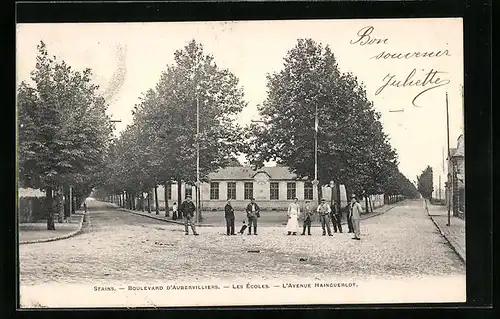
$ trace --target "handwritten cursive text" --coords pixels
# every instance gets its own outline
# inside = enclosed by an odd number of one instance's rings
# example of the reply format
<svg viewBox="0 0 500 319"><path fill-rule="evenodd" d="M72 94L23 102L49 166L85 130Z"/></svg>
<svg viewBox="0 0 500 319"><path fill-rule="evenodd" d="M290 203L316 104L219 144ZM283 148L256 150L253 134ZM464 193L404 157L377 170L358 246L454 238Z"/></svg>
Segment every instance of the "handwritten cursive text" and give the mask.
<svg viewBox="0 0 500 319"><path fill-rule="evenodd" d="M355 41L353 40L350 41L350 44L355 44L359 43L359 45L364 46L364 45L383 44L388 44L388 39L386 38L382 39L378 39L371 36L372 32L374 31L374 27L372 26L366 26L362 28L356 33L358 37Z"/></svg>
<svg viewBox="0 0 500 319"><path fill-rule="evenodd" d="M433 51L419 52L408 52L404 53L398 52L396 53L383 51L376 55L370 59L401 59L424 58L435 58L443 56L451 56L450 52L446 49L444 50Z"/></svg>
<svg viewBox="0 0 500 319"><path fill-rule="evenodd" d="M451 80L444 78L439 77L442 74L448 73L432 69L428 72L424 74L423 80L420 78L414 78L418 70L413 69L404 80L399 79L396 75L388 73L383 79L383 84L379 87L375 93L375 95L378 95L388 87L404 88L405 87L420 87L425 88L415 96L412 101L412 104L417 107L421 107L416 104L416 100L423 94L433 89L449 84Z"/></svg>

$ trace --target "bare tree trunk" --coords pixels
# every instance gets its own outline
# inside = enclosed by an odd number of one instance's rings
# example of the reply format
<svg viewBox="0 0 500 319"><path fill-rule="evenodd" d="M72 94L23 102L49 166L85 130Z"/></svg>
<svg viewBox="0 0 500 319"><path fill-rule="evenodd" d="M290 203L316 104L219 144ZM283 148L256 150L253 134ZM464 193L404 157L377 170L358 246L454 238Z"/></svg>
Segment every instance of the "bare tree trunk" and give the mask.
<svg viewBox="0 0 500 319"><path fill-rule="evenodd" d="M370 212L373 213L373 207L371 195L370 194L369 199Z"/></svg>
<svg viewBox="0 0 500 319"><path fill-rule="evenodd" d="M177 205L178 209L180 208L182 201L182 192L181 188L182 184L182 181L179 179L177 182ZM174 220L179 218L181 217L179 212L177 212L173 214L173 218Z"/></svg>
<svg viewBox="0 0 500 319"><path fill-rule="evenodd" d="M52 187L47 187L46 190L45 206L47 219L47 230L55 230L54 216L53 207L53 192Z"/></svg>
<svg viewBox="0 0 500 319"><path fill-rule="evenodd" d="M165 217L169 217L169 211L168 198L168 194L169 188L168 190L169 183L165 183L164 186L164 190L165 212Z"/></svg>
<svg viewBox="0 0 500 319"><path fill-rule="evenodd" d="M63 186L59 186L57 189L55 198L56 200L56 205L57 209L56 210L58 213L58 223L62 223L63 222L64 212L64 205L63 200L64 188Z"/></svg>
<svg viewBox="0 0 500 319"><path fill-rule="evenodd" d="M155 185L154 189L155 203L155 207L156 215L159 215L159 207L158 194L157 187L159 186Z"/></svg>
<svg viewBox="0 0 500 319"><path fill-rule="evenodd" d="M143 213L144 211L144 194L145 193L141 192L139 200L140 204L140 209Z"/></svg>
<svg viewBox="0 0 500 319"><path fill-rule="evenodd" d="M196 187L197 197L197 202L198 202L197 206L198 210L198 221L201 223L203 221L202 210L201 191L200 187Z"/></svg>
<svg viewBox="0 0 500 319"><path fill-rule="evenodd" d="M149 188L147 194L148 194L147 198L148 212L149 213L151 213L151 191Z"/></svg>
<svg viewBox="0 0 500 319"><path fill-rule="evenodd" d="M321 200L323 196L322 192L322 188L320 184L321 183L318 183L317 188L318 197L317 202L318 200L318 206L321 202Z"/></svg>
<svg viewBox="0 0 500 319"><path fill-rule="evenodd" d="M369 195L364 194L365 204L365 213L368 213L369 211L368 196Z"/></svg>
<svg viewBox="0 0 500 319"><path fill-rule="evenodd" d="M340 209L341 207L341 198L340 185L341 187L340 181L338 184L337 182L335 189L336 187L336 197L335 199Z"/></svg>

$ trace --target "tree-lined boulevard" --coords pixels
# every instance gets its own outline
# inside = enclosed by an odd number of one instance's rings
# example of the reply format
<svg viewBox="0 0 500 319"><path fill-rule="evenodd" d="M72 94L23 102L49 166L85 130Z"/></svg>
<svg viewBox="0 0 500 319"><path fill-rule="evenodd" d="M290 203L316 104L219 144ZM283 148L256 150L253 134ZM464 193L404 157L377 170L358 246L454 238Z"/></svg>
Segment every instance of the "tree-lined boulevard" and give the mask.
<svg viewBox="0 0 500 319"><path fill-rule="evenodd" d="M322 237L320 227L313 227L313 236L284 237L284 226L270 225L261 228L259 236L223 236L224 230L218 227L201 227L199 237L184 237L182 226L143 217L115 208L110 203L89 202L90 225L79 235L65 240L39 244L21 245L19 253L20 258L21 302L28 306L33 305L35 300L42 304L57 304L57 300L48 295L34 295L29 292L40 287L55 289L60 285L90 286L89 293L93 287L114 287L118 292L120 287L153 285L211 283L220 284L225 281L246 284L281 282L306 282L311 284L328 282L329 278L349 278L350 282L360 283L369 278L382 278L386 280L402 278L418 280L429 285L437 282L435 278L465 278L465 265L447 244L423 209L422 200L407 200L382 214L363 221L361 228L364 240L357 242L351 240L347 233L336 234L332 237ZM158 306L169 301L162 298ZM108 298L112 295L97 295Z"/></svg>
<svg viewBox="0 0 500 319"><path fill-rule="evenodd" d="M174 63L167 65L155 87L148 89L133 110L133 121L117 137L113 137L114 121L107 114L108 103L93 83L91 70L77 71L49 54L49 49L41 42L31 82L23 82L18 89L18 150L19 186L45 190L46 196L43 202L48 231L56 230L55 216L63 217L65 209L80 210L86 197L86 221L80 234L64 240L20 245L19 254L21 293L25 306L42 304L52 297L28 293L41 287L55 287L62 283L91 284L106 292L122 286L156 282L179 283L245 279L251 287L253 281L287 279L349 278L352 282L369 278L397 279L410 278L430 283L437 277L454 280L460 286L465 275L465 266L443 238L427 214L424 203L432 194L432 167L427 167L418 178L418 184L410 181L398 168L398 154L391 144L372 102L368 100L364 86L354 74L340 72L334 53L328 47L309 39L299 39L284 57L283 69L267 76L267 96L258 109L261 119L243 128L235 119L246 106L244 92L235 74L218 66L217 58L205 52L202 44L192 40L174 53ZM264 209L259 236L224 236L224 228L216 221L225 219L222 212L207 212L212 222L198 228L199 236L185 236L183 226L170 220L180 216L154 218L159 212L158 187L183 182L199 187L199 182L207 182L209 173L224 167L241 165L236 158L245 155L247 166L257 169L271 161L287 167L301 179L306 178L317 187L318 200L322 198L321 186L344 185L349 199L353 193L366 202L371 195L385 194L386 204L361 216L361 241L352 240L347 231L322 237L318 219L314 217L311 236L285 236L286 213ZM244 213L238 210L236 224L238 230ZM165 192L165 212L169 210L168 196ZM184 201L178 186L177 203ZM336 187L335 201L340 198L340 187ZM347 207L343 207L343 222Z"/></svg>
<svg viewBox="0 0 500 319"><path fill-rule="evenodd" d="M237 162L236 157L244 153L251 167L258 168L271 159L278 164L287 166L300 177L307 177L315 182L320 193L322 185L344 184L348 192L365 196L379 194L418 198L416 187L398 169L398 157L382 127L380 117L367 97L363 86L353 74L340 72L334 55L330 48L310 39L300 39L284 58L283 70L267 76L268 96L259 109L262 120L243 128L234 120L246 105L242 88L238 83L238 78L229 70L218 67L216 58L204 52L203 46L193 40L174 54L174 63L167 66L156 86L145 92L133 111L133 122L116 138L111 137L114 123L106 114L106 102L92 82L90 69L80 72L50 56L43 42L39 46L39 53L31 84L23 82L18 90L19 186L45 189L47 197L45 204L48 229L54 229L53 215L63 209L62 197L78 208L93 188L101 199L113 195L122 207L151 210L151 196L158 186L182 181L198 186L198 181L206 181L209 173ZM179 190L177 202L183 201Z"/></svg>

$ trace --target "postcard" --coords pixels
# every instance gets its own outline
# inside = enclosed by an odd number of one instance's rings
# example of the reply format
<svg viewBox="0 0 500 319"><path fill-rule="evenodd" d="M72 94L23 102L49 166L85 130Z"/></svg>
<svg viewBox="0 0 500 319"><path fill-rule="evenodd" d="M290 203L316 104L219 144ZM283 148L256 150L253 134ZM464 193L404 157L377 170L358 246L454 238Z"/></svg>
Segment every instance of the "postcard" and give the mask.
<svg viewBox="0 0 500 319"><path fill-rule="evenodd" d="M410 18L406 19L362 19L112 23L18 24L16 37L19 263L19 292L21 308L160 307L384 304L466 302L464 99L463 21L459 18Z"/></svg>

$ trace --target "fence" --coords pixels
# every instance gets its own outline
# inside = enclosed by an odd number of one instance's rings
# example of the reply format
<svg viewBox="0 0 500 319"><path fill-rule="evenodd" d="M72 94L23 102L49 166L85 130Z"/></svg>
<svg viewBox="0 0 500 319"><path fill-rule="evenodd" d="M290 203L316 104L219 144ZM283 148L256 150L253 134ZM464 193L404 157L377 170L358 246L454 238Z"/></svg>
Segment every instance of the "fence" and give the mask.
<svg viewBox="0 0 500 319"><path fill-rule="evenodd" d="M18 202L19 222L22 223L26 223L35 222L41 220L45 218L44 203L44 198L34 197L23 197L19 198Z"/></svg>

